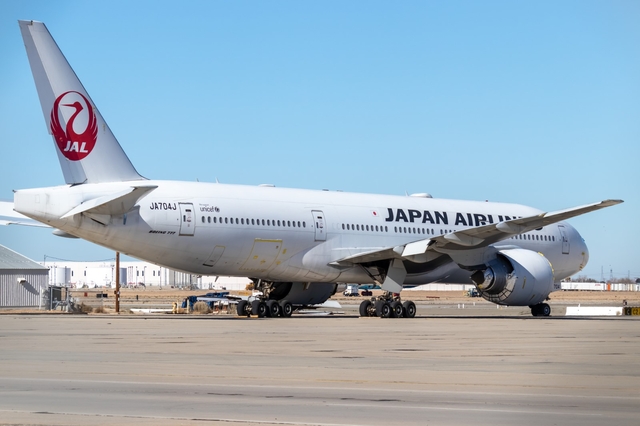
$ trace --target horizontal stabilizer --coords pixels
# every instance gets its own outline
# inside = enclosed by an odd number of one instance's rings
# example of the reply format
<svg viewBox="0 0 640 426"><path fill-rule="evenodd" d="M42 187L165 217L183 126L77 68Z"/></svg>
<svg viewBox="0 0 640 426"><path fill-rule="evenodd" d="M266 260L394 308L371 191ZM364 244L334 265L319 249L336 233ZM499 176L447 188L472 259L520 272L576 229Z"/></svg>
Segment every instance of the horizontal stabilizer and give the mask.
<svg viewBox="0 0 640 426"><path fill-rule="evenodd" d="M29 218L13 210L14 204L12 201L0 201L0 225L17 225L49 228L51 227L47 225Z"/></svg>
<svg viewBox="0 0 640 426"><path fill-rule="evenodd" d="M62 218L67 218L80 213L86 213L96 215L121 215L130 211L139 200L150 192L157 188L157 185L139 185L108 195L89 200L82 203L61 217Z"/></svg>

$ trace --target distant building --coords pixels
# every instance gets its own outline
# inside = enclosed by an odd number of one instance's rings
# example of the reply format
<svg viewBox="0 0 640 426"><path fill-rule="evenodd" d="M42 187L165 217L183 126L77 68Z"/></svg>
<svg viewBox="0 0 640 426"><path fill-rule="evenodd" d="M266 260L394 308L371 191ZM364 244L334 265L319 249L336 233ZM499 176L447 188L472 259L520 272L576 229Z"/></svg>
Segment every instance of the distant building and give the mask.
<svg viewBox="0 0 640 426"><path fill-rule="evenodd" d="M1 245L0 246L0 307L37 307L40 303L40 292L47 287L49 280L49 269Z"/></svg>
<svg viewBox="0 0 640 426"><path fill-rule="evenodd" d="M248 278L215 276L205 276L193 275L163 267L148 262L138 261L120 261L120 283L122 287L159 287L213 289L242 290L251 282ZM103 262L81 262L59 261L42 263L51 271L49 283L51 285L79 288L115 287L116 273L115 260Z"/></svg>

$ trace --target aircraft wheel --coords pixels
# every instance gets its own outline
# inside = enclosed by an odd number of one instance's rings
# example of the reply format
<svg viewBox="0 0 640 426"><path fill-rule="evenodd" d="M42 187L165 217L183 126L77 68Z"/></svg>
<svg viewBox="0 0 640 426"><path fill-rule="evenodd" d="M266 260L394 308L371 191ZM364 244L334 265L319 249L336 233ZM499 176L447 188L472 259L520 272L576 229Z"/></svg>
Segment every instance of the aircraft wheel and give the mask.
<svg viewBox="0 0 640 426"><path fill-rule="evenodd" d="M249 315L247 312L248 301L244 300L240 300L236 306L237 310L237 315L240 316L244 316L248 317Z"/></svg>
<svg viewBox="0 0 640 426"><path fill-rule="evenodd" d="M369 309L371 305L371 301L369 300L364 300L360 305L359 309L359 313L361 317L366 317L370 316L369 313Z"/></svg>
<svg viewBox="0 0 640 426"><path fill-rule="evenodd" d="M550 316L551 312L551 309L549 305L545 303L543 303L538 305L538 315L541 316L546 316L544 317Z"/></svg>
<svg viewBox="0 0 640 426"><path fill-rule="evenodd" d="M280 302L281 313L283 317L291 317L291 316L293 312L293 308L292 304L288 301L284 300Z"/></svg>
<svg viewBox="0 0 640 426"><path fill-rule="evenodd" d="M376 315L381 318L389 318L391 314L391 308L389 304L387 302L383 301L377 301L376 304Z"/></svg>
<svg viewBox="0 0 640 426"><path fill-rule="evenodd" d="M403 317L408 318L414 318L416 314L416 306L414 302L410 301L407 301L402 304L403 312Z"/></svg>
<svg viewBox="0 0 640 426"><path fill-rule="evenodd" d="M274 318L279 316L280 314L280 307L277 301L273 300L271 300L267 302L267 315Z"/></svg>
<svg viewBox="0 0 640 426"><path fill-rule="evenodd" d="M252 302L252 315L256 315L260 318L262 318L266 316L268 308L265 302L257 300L253 301Z"/></svg>
<svg viewBox="0 0 640 426"><path fill-rule="evenodd" d="M391 316L395 318L401 318L403 315L403 307L401 302L399 301L395 301L390 304L391 309Z"/></svg>

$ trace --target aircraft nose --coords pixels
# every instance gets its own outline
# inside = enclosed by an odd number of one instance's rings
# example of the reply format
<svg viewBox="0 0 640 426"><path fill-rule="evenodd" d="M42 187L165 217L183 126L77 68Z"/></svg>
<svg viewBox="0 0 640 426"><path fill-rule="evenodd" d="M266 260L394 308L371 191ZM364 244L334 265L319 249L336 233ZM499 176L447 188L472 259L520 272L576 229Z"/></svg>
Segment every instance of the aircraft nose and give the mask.
<svg viewBox="0 0 640 426"><path fill-rule="evenodd" d="M583 254L584 262L584 264L588 263L589 257L589 251L585 241L581 238Z"/></svg>
<svg viewBox="0 0 640 426"><path fill-rule="evenodd" d="M575 231L576 239L575 244L576 242L577 253L580 257L580 271L585 267L589 260L589 252L588 248L584 239L579 232Z"/></svg>

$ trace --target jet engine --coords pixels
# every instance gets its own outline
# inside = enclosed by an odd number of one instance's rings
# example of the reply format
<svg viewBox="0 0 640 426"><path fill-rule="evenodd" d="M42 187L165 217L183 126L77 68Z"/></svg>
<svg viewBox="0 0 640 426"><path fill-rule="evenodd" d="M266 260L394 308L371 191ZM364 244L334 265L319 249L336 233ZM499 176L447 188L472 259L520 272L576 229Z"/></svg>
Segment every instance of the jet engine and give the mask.
<svg viewBox="0 0 640 426"><path fill-rule="evenodd" d="M311 282L272 282L268 297L269 300L286 300L295 306L304 306L322 304L336 292L337 284L333 283Z"/></svg>
<svg viewBox="0 0 640 426"><path fill-rule="evenodd" d="M540 253L524 249L504 249L497 252L496 257L485 265L485 269L481 269L472 274L471 279L475 282L482 297L489 301L497 304L517 306L532 306L543 302L554 289L554 274L552 266L548 260Z"/></svg>

